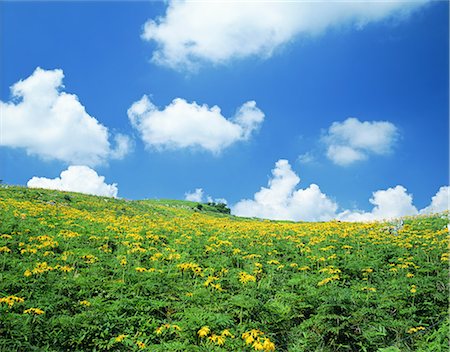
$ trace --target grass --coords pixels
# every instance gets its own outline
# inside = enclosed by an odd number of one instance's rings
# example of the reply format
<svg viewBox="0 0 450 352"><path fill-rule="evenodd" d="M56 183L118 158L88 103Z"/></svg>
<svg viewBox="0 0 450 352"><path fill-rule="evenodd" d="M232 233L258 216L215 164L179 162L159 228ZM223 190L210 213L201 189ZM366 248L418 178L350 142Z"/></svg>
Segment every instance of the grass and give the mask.
<svg viewBox="0 0 450 352"><path fill-rule="evenodd" d="M0 351L11 351L342 351L448 351L448 217L444 214L406 219L402 228L396 232L390 223L295 223L245 219L219 213L207 206L198 209L198 203L166 200L130 201L63 192L2 186L0 193Z"/></svg>

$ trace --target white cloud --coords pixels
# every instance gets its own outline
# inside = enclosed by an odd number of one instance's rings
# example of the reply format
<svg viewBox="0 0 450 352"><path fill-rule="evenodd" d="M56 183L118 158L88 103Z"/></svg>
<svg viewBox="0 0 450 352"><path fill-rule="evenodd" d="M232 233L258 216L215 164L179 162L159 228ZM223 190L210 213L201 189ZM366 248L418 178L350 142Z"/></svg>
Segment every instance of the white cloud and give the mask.
<svg viewBox="0 0 450 352"><path fill-rule="evenodd" d="M315 162L315 157L312 152L307 152L300 155L299 155L298 159L297 159L300 164L310 164Z"/></svg>
<svg viewBox="0 0 450 352"><path fill-rule="evenodd" d="M189 192L185 193L185 200L190 201L197 202L201 202L199 203L205 202L205 198L207 203L213 203L221 204L219 203L227 204L227 200L223 198L213 198L212 196L208 195L205 196L205 194L202 188L198 188L193 192Z"/></svg>
<svg viewBox="0 0 450 352"><path fill-rule="evenodd" d="M417 215L419 210L412 204L412 195L407 193L407 191L403 186L397 185L396 187L385 190L380 190L373 192L372 197L369 201L375 206L370 212L354 211L346 210L338 214L337 218L344 221L378 221L387 219L398 218L406 216Z"/></svg>
<svg viewBox="0 0 450 352"><path fill-rule="evenodd" d="M398 128L393 124L386 121L364 121L362 122L355 118L349 118L342 122L334 122L327 131L327 134L321 138L327 147L327 157L336 164L342 166L346 166L358 161L367 159L370 154L384 155L389 153L398 137Z"/></svg>
<svg viewBox="0 0 450 352"><path fill-rule="evenodd" d="M41 188L75 192L110 197L117 197L118 191L117 184L107 184L104 182L105 178L104 176L100 176L92 169L86 166L69 166L67 170L61 172L60 177L52 179L41 177L34 177L27 182L27 186L30 188Z"/></svg>
<svg viewBox="0 0 450 352"><path fill-rule="evenodd" d="M337 204L323 194L317 185L311 184L308 188L296 190L296 186L300 183L300 179L292 170L288 161L282 159L276 162L275 167L272 171L272 177L268 183L268 188L262 187L259 192L255 193L253 200L248 199L242 200L232 207L232 214L241 216L266 218L277 220L282 220L325 221L334 218L337 208Z"/></svg>
<svg viewBox="0 0 450 352"><path fill-rule="evenodd" d="M197 188L194 192L190 193L185 193L185 200L189 201L198 202L202 202L203 200L204 193L202 188Z"/></svg>
<svg viewBox="0 0 450 352"><path fill-rule="evenodd" d="M448 210L450 210L450 187L448 186L442 186L438 191L435 196L432 197L432 200L430 205L420 211L421 214L425 214L438 213Z"/></svg>
<svg viewBox="0 0 450 352"><path fill-rule="evenodd" d="M62 69L45 70L38 67L31 76L14 84L11 88L13 99L8 102L0 102L1 118L0 146L25 149L28 154L37 155L45 159L54 159L70 163L93 165L99 164L110 158L121 158L128 152L130 144L128 137L121 135L115 136L117 147L112 148L108 139L109 135L108 129L87 113L84 106L80 103L76 95L62 92L64 75Z"/></svg>
<svg viewBox="0 0 450 352"><path fill-rule="evenodd" d="M214 64L222 64L232 60L251 56L270 57L279 47L291 42L297 37L315 36L332 27L352 26L360 29L366 24L389 18L401 18L428 1L382 1L370 2L359 0L346 2L338 1L299 1L295 2L277 1L270 2L250 1L244 2L228 1L185 1L171 0L164 16L146 22L141 36L143 40L156 42L157 48L153 54L153 62L178 69L196 69L201 62L210 62Z"/></svg>
<svg viewBox="0 0 450 352"><path fill-rule="evenodd" d="M368 212L357 210L338 210L338 204L329 198L326 194L322 193L318 185L312 184L305 189L295 189L301 180L291 167L288 161L281 159L276 163L267 187L263 187L255 194L253 199L245 199L232 206L231 210L233 215L248 217L256 217L277 220L310 221L326 221L332 219L338 219L342 221L381 221L420 214L414 204L412 195L407 193L406 188L400 185L390 188L373 192L369 201L374 207ZM419 212L421 213L436 213L449 209L450 188L443 185L432 199L431 204Z"/></svg>
<svg viewBox="0 0 450 352"><path fill-rule="evenodd" d="M264 113L257 107L255 101L248 101L239 108L232 119L226 119L218 106L209 107L205 105L199 105L195 102L189 104L186 100L179 98L175 99L161 111L144 95L140 100L132 104L128 111L128 115L131 123L139 132L142 139L148 147L175 149L188 148L202 148L214 153L218 153L235 142L249 139L252 133L259 128L264 119Z"/></svg>

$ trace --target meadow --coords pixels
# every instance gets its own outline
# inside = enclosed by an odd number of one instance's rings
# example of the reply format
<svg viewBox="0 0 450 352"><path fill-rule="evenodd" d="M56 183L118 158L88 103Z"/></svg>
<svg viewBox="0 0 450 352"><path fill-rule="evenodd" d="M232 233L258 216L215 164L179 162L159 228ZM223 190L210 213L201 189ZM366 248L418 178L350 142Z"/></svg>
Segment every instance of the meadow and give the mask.
<svg viewBox="0 0 450 352"><path fill-rule="evenodd" d="M0 351L343 351L448 351L449 318L448 214L407 218L399 229L395 223L346 223L340 222L300 223L238 218L218 212L212 207L179 201L131 201L47 190L5 186L0 187Z"/></svg>

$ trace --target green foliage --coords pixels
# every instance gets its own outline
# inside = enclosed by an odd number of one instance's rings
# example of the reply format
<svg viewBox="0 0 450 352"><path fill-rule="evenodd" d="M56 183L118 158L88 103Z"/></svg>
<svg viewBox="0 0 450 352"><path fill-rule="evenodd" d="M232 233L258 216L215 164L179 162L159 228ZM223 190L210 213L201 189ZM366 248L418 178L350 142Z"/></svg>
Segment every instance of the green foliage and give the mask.
<svg viewBox="0 0 450 352"><path fill-rule="evenodd" d="M204 203L200 212L195 202L160 200L131 201L63 192L5 186L0 191L0 351L236 351L273 350L270 343L274 343L277 351L376 351L380 352L411 351L448 351L448 246L447 215L439 215L406 219L403 227L393 234L389 224L297 223L251 220L230 216L225 205ZM199 332L203 327L208 327L204 337Z"/></svg>

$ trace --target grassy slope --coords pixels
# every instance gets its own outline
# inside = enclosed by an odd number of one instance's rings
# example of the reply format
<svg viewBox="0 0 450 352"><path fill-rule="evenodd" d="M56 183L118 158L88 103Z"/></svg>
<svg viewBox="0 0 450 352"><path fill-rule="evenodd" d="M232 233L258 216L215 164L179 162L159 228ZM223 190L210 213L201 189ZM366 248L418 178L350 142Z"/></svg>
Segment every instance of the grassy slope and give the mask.
<svg viewBox="0 0 450 352"><path fill-rule="evenodd" d="M0 351L46 350L51 351L124 351L137 350L160 351L231 351L272 350L274 344L277 350L294 351L375 351L392 346L391 350L447 351L448 264L446 218L442 216L410 218L398 233L393 233L390 224L297 223L251 220L212 212L208 207L196 211L197 203L165 200L130 201L45 190L31 190L15 187L2 187L0 194ZM203 337L198 332L204 326L208 326ZM29 310L38 307L43 313Z"/></svg>

